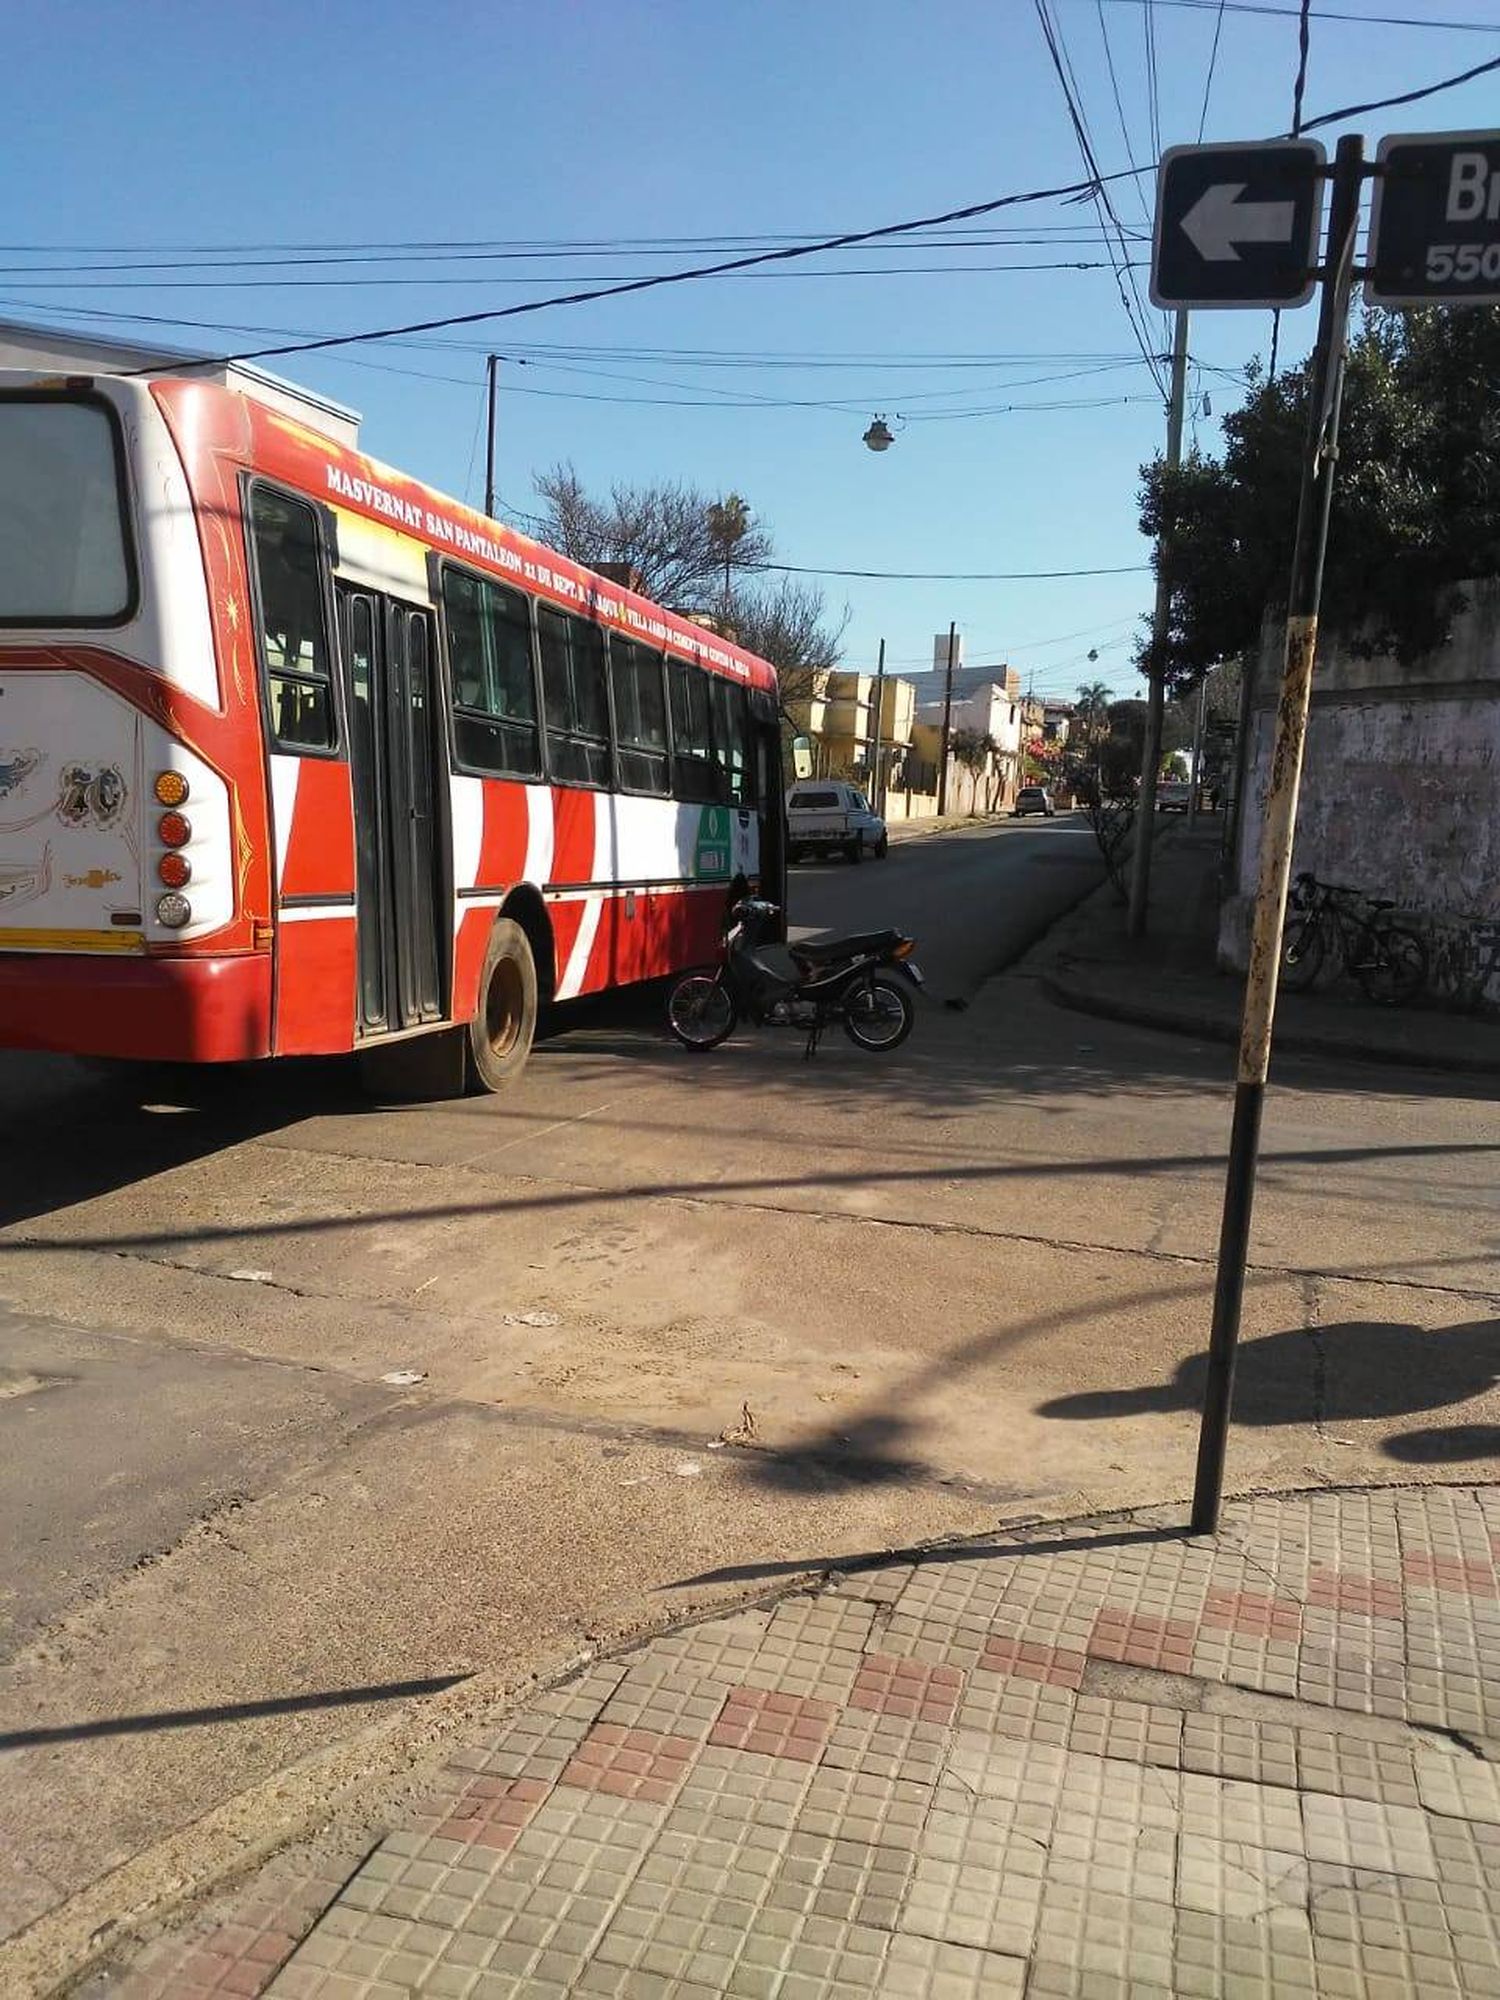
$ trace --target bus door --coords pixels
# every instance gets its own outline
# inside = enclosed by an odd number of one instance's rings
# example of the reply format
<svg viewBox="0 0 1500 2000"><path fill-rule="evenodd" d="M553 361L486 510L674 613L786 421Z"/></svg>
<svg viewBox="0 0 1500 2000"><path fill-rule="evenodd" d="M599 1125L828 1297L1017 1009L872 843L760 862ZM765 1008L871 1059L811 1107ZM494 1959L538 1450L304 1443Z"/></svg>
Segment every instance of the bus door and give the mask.
<svg viewBox="0 0 1500 2000"><path fill-rule="evenodd" d="M449 959L449 929L438 803L438 715L433 618L430 613L373 592L341 587L338 596L340 629L349 687L357 867L358 1034L366 1037L415 1027L444 1018L443 968Z"/></svg>

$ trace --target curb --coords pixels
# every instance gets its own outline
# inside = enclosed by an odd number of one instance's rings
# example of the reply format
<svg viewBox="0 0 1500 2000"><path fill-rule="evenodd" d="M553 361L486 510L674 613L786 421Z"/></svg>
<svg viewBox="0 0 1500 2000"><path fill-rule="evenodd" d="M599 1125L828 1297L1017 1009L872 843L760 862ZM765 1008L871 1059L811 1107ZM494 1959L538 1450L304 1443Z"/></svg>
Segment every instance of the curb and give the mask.
<svg viewBox="0 0 1500 2000"><path fill-rule="evenodd" d="M1054 970L1040 974L1041 987L1049 1000L1069 1011L1235 1046L1239 1039L1239 1027L1220 1018L1156 1003L1141 1002L1071 986ZM1419 1052L1373 1046L1331 1033L1277 1024L1272 1048L1369 1063L1488 1077L1500 1076L1500 1055L1493 1059L1432 1051Z"/></svg>

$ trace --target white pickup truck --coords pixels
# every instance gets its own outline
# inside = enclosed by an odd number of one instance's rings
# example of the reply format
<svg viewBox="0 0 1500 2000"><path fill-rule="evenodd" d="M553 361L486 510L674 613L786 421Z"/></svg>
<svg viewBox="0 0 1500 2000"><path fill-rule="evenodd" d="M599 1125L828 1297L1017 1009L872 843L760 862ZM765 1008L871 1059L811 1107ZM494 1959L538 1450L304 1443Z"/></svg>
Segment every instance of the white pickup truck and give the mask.
<svg viewBox="0 0 1500 2000"><path fill-rule="evenodd" d="M786 800L788 820L787 854L793 864L810 853L840 851L856 864L868 855L881 859L887 854L888 838L885 821L875 813L858 787L843 781L819 781L799 781L789 789Z"/></svg>

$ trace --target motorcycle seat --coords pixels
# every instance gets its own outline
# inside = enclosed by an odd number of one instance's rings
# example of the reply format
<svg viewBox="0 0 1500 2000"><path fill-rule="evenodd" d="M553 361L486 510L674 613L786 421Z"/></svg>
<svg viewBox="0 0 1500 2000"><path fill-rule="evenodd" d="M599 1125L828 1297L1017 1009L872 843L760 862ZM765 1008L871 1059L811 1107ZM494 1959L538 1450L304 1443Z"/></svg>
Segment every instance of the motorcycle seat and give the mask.
<svg viewBox="0 0 1500 2000"><path fill-rule="evenodd" d="M859 956L882 953L901 940L903 934L894 927L874 932L800 942L788 946L794 956L811 964L832 964Z"/></svg>

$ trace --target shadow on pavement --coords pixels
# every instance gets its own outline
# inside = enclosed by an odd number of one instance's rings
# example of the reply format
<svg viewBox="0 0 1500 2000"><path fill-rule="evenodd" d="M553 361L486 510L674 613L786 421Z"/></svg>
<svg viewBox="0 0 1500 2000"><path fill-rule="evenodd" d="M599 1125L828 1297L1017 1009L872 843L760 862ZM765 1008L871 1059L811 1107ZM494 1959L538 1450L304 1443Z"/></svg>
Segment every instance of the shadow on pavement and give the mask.
<svg viewBox="0 0 1500 2000"><path fill-rule="evenodd" d="M337 1689L257 1701L127 1715L71 1724L0 1732L0 1752L88 1739L142 1734L410 1698L440 1693L469 1679L468 1673L456 1674Z"/></svg>
<svg viewBox="0 0 1500 2000"><path fill-rule="evenodd" d="M1244 1342L1239 1349L1234 1388L1233 1421L1258 1427L1392 1418L1467 1401L1494 1388L1500 1359L1500 1320L1486 1319L1435 1330L1401 1322L1353 1321L1285 1331ZM1208 1360L1201 1354L1185 1359L1170 1382L1066 1396L1040 1405L1039 1415L1075 1421L1107 1420L1143 1414L1197 1410L1202 1406Z"/></svg>
<svg viewBox="0 0 1500 2000"><path fill-rule="evenodd" d="M1185 1539L1188 1531L1185 1526L1132 1528L1104 1534L1068 1535L981 1543L963 1542L906 1550L892 1549L854 1554L833 1554L765 1563L732 1565L676 1580L662 1588L675 1590L725 1583L765 1580L808 1572L858 1574L906 1563L919 1567L991 1560L1012 1560L1041 1555L1090 1554L1114 1548L1147 1546Z"/></svg>
<svg viewBox="0 0 1500 2000"><path fill-rule="evenodd" d="M1415 1465L1430 1465L1487 1461L1493 1466L1500 1458L1500 1425L1477 1423L1403 1432L1385 1440L1382 1447L1386 1455L1400 1462Z"/></svg>

